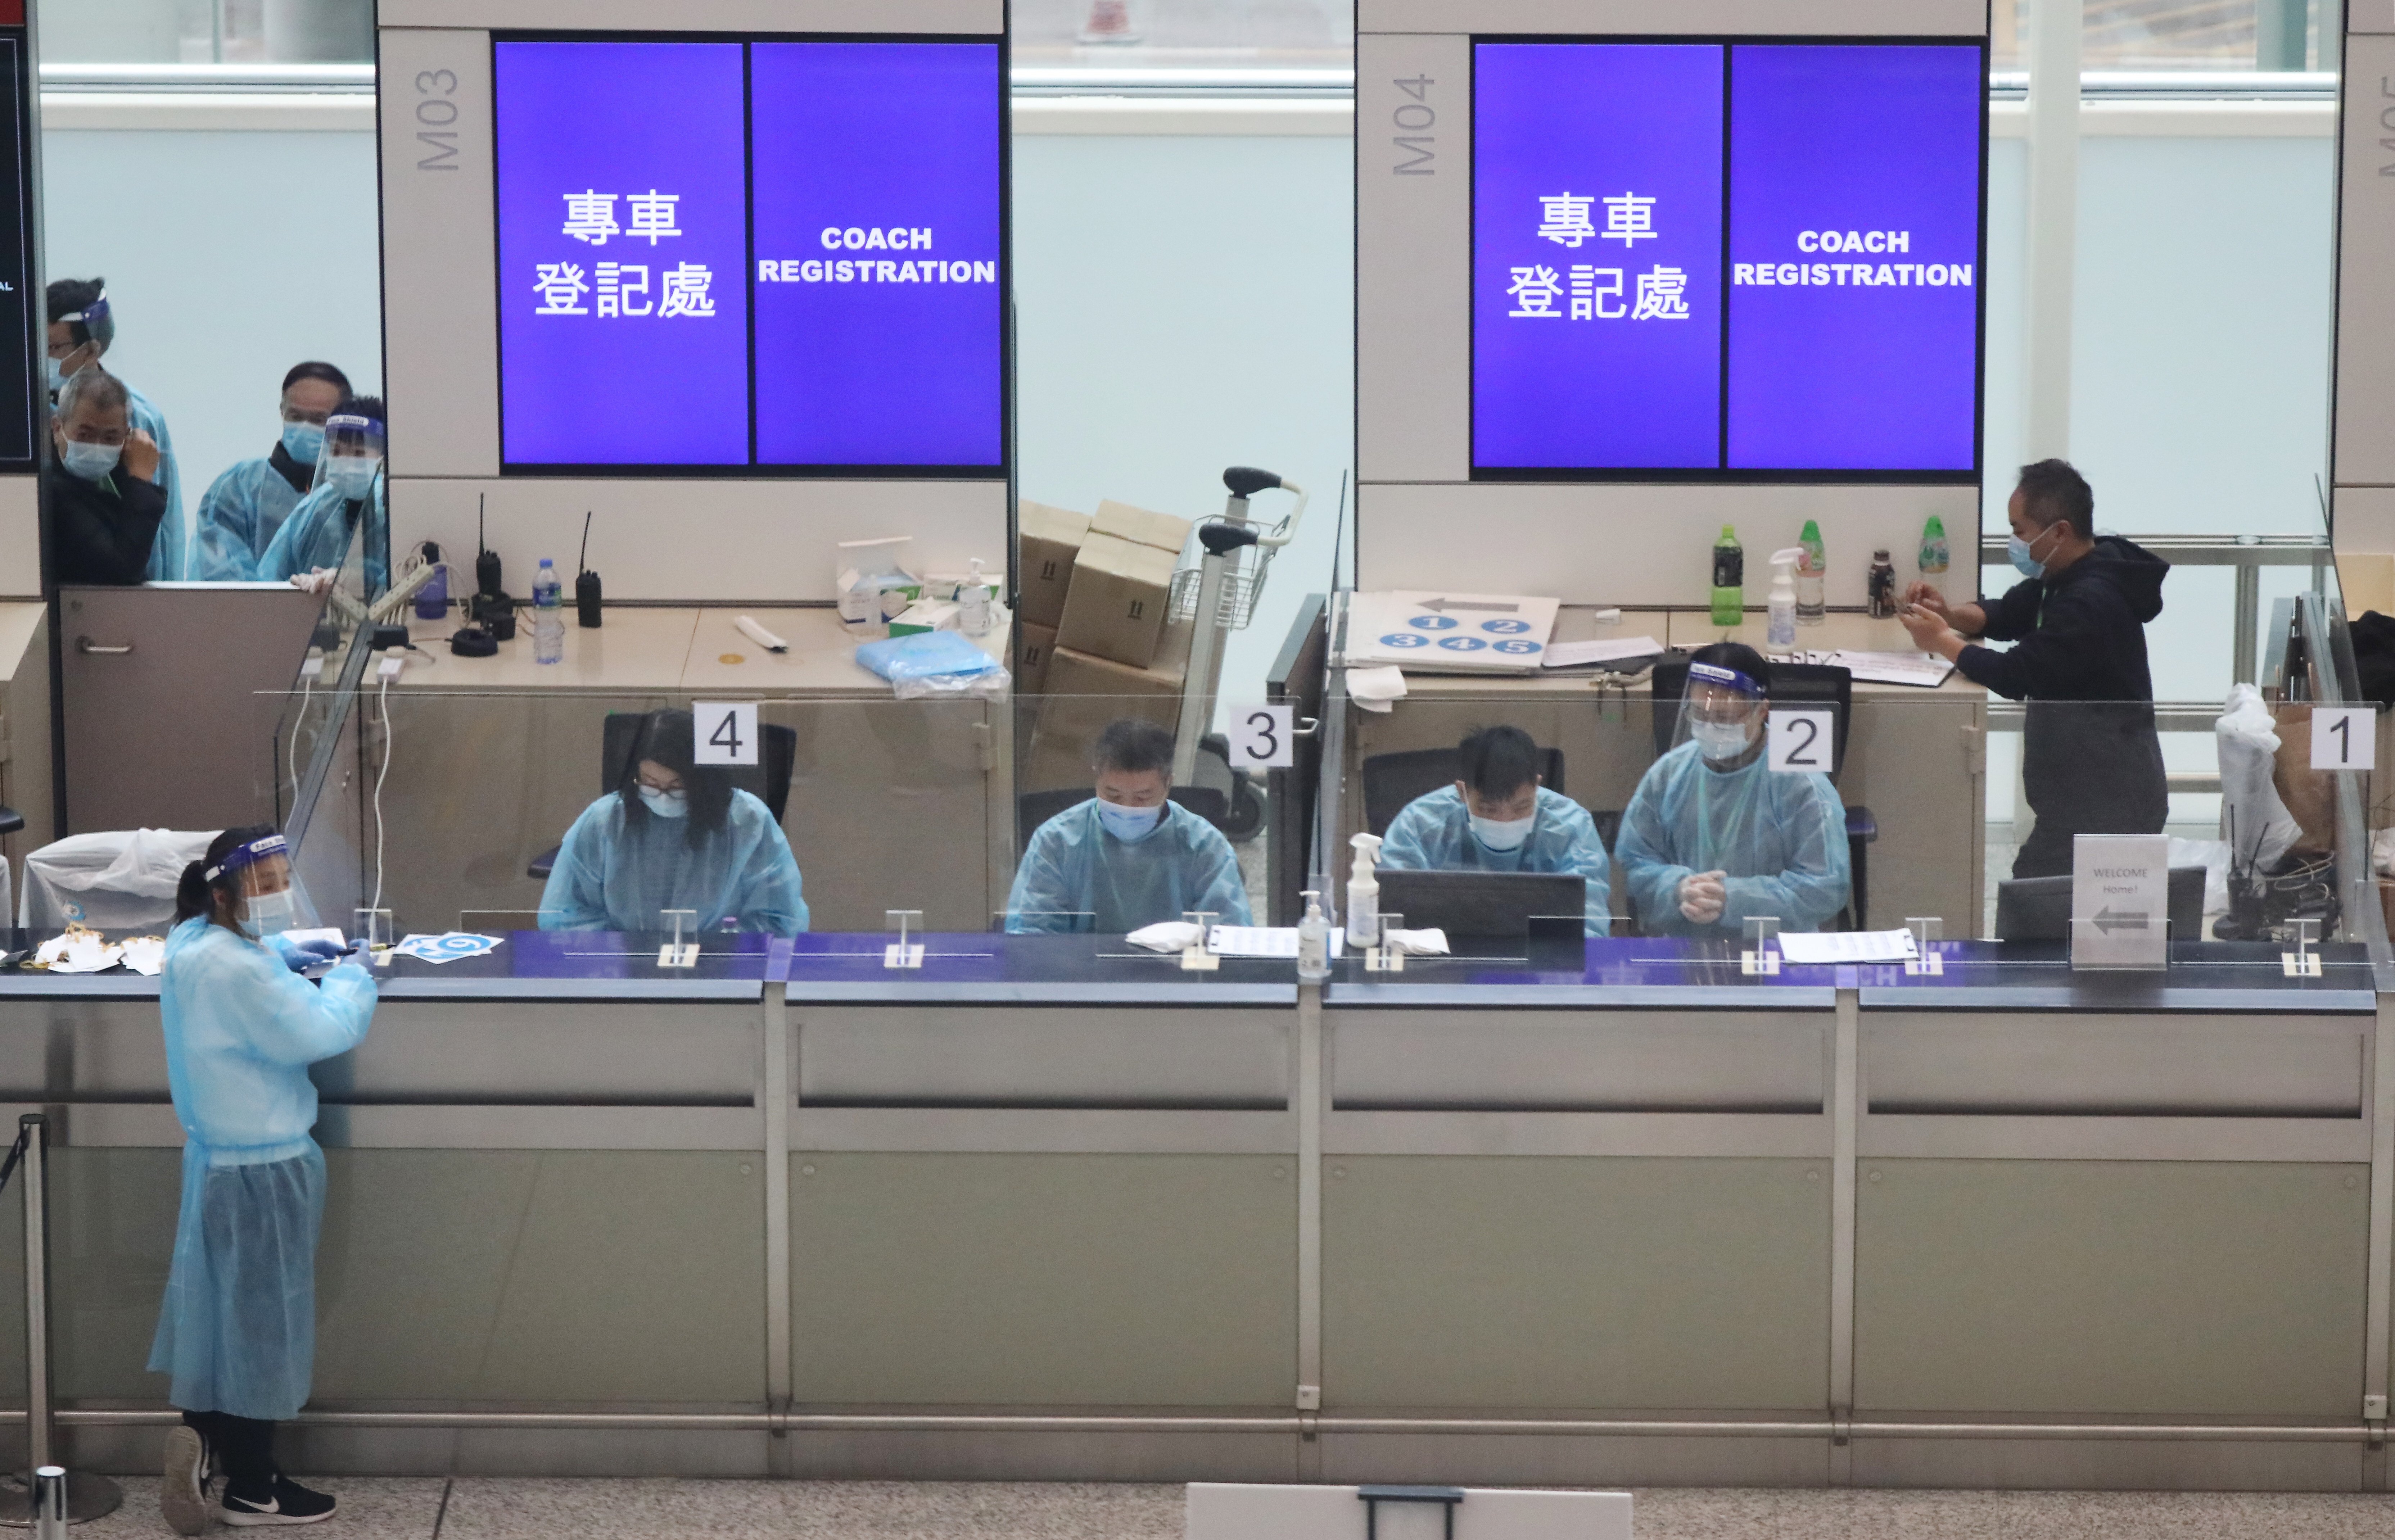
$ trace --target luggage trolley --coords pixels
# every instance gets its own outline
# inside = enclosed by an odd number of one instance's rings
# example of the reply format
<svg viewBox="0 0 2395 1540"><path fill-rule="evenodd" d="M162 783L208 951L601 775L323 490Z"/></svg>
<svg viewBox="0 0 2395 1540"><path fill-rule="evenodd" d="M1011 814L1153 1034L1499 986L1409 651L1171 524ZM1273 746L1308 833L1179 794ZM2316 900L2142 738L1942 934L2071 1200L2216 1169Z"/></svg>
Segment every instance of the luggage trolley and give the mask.
<svg viewBox="0 0 2395 1540"><path fill-rule="evenodd" d="M1176 734L1172 782L1177 785L1215 789L1226 797L1223 832L1235 841L1251 838L1261 828L1264 805L1245 770L1230 766L1227 739L1211 731L1219 692L1225 638L1250 623L1274 556L1296 535L1308 496L1303 489L1274 473L1253 467L1232 467L1223 474L1230 494L1223 516L1199 524L1197 533L1202 552L1198 564L1174 573L1168 614L1170 622L1195 621ZM1249 517L1250 499L1258 493L1277 488L1293 494L1296 503L1279 522L1267 528Z"/></svg>

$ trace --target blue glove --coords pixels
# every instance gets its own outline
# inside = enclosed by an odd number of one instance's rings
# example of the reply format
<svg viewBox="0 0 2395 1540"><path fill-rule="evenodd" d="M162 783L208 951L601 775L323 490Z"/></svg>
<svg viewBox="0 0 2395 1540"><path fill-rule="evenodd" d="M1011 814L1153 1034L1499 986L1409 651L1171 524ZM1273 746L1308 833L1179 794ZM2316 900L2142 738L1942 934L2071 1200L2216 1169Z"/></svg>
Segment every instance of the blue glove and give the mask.
<svg viewBox="0 0 2395 1540"><path fill-rule="evenodd" d="M311 967L335 960L343 954L343 949L327 940L292 941L279 935L270 938L270 942L291 971L300 974Z"/></svg>

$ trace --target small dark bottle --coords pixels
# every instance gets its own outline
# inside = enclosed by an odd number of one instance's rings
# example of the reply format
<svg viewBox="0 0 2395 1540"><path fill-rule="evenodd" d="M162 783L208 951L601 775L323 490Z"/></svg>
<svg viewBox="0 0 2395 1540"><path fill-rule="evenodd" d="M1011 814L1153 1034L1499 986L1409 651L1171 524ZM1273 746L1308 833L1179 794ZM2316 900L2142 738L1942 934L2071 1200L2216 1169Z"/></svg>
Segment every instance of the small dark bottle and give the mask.
<svg viewBox="0 0 2395 1540"><path fill-rule="evenodd" d="M1879 548L1874 551L1867 580L1868 612L1872 619L1893 618L1897 610L1896 575L1887 548Z"/></svg>

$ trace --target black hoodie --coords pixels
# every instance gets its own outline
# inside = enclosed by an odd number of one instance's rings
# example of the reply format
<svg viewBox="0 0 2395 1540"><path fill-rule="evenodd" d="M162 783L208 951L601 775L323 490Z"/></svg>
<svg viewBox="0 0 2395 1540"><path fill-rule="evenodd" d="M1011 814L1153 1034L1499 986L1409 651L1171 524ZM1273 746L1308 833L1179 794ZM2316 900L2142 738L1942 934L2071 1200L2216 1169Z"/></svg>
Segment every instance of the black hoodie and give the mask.
<svg viewBox="0 0 2395 1540"><path fill-rule="evenodd" d="M2020 582L1998 599L1983 601L1987 639L2017 641L2008 652L1967 645L1956 660L1962 674L2000 695L2031 703L2026 714L2023 778L2036 820L2035 854L2026 845L2015 875L2061 875L2071 870L2068 839L2074 833L2157 833L2167 815L2167 790L2152 708L2152 691L2143 626L2163 610L2161 587L2169 564L2123 537L2098 536L2091 553L2049 577Z"/></svg>

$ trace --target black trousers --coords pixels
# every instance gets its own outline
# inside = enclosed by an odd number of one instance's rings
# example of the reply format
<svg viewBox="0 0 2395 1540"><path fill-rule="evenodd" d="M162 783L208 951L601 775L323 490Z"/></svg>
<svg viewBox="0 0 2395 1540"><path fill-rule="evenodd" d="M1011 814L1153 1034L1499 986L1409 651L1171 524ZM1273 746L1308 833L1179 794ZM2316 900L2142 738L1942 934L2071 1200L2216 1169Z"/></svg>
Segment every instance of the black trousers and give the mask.
<svg viewBox="0 0 2395 1540"><path fill-rule="evenodd" d="M278 1470L271 1452L276 1423L214 1412L182 1412L184 1423L198 1431L228 1478L229 1489L249 1494L270 1490Z"/></svg>

